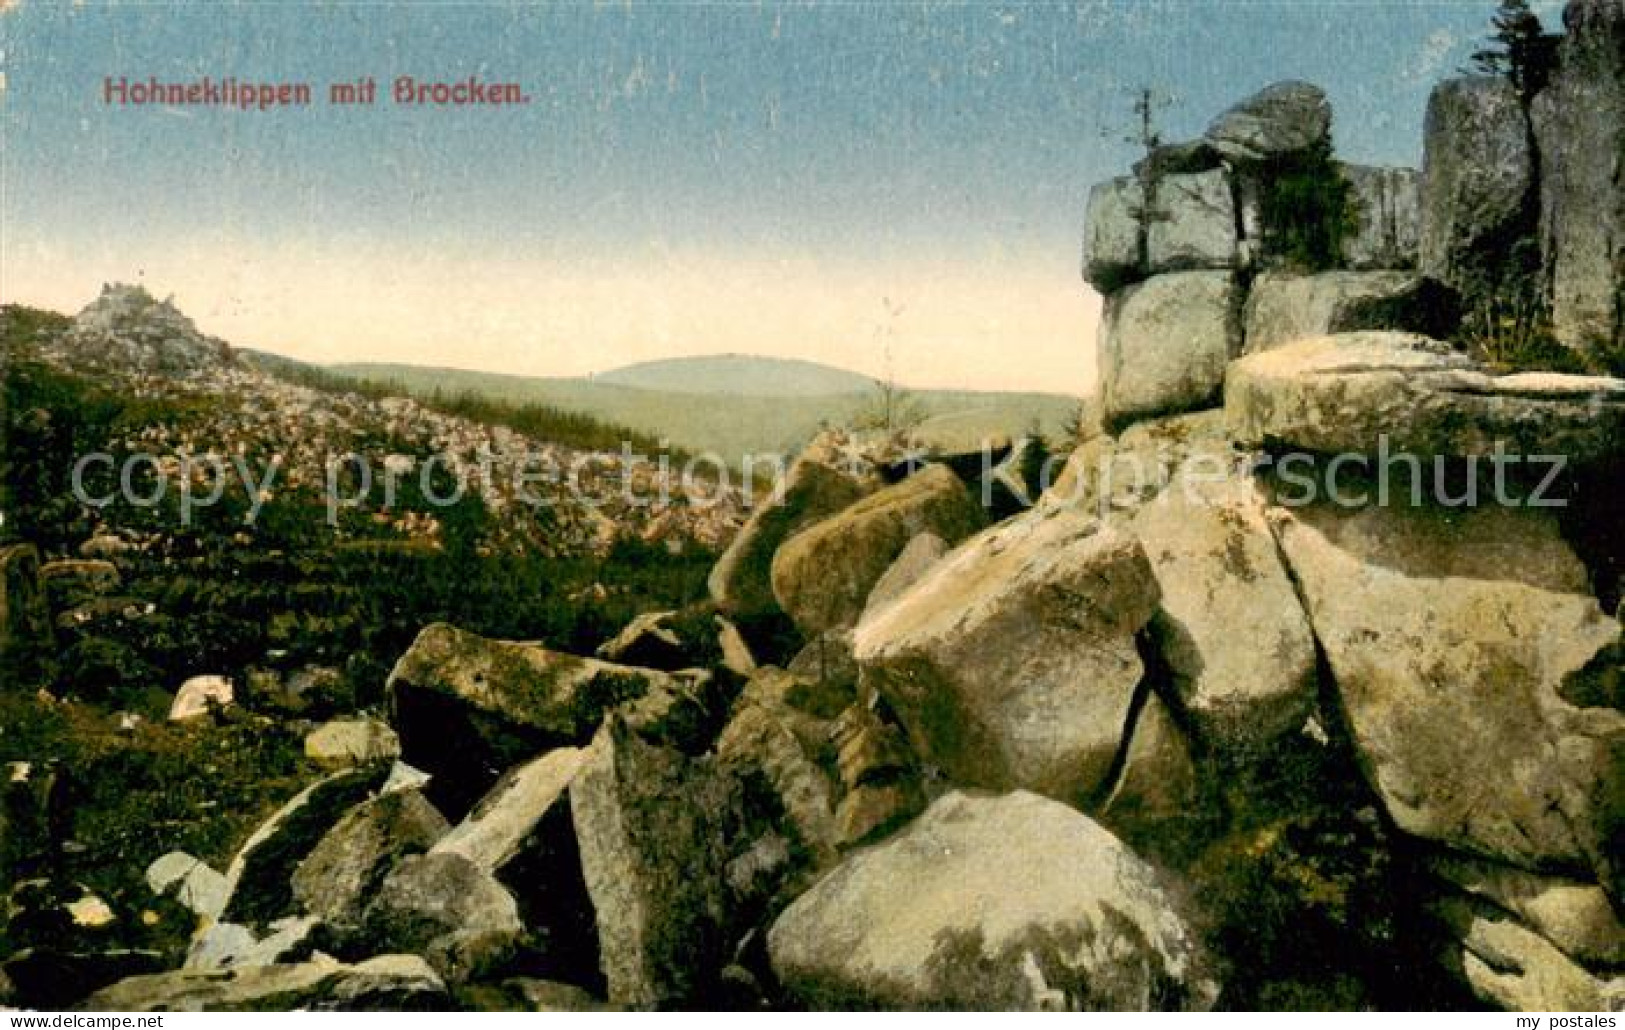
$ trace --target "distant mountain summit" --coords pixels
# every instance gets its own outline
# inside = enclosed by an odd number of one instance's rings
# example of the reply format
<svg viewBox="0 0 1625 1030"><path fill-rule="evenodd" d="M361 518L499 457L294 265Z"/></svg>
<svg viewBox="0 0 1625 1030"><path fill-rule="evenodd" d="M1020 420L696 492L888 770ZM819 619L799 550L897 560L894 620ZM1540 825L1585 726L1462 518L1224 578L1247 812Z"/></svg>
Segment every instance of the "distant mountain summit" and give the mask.
<svg viewBox="0 0 1625 1030"><path fill-rule="evenodd" d="M158 301L139 285L106 284L98 298L80 311L62 339L62 348L75 364L108 366L133 371L174 373L210 368L235 363L230 347L222 340L203 334L169 299Z"/></svg>
<svg viewBox="0 0 1625 1030"><path fill-rule="evenodd" d="M809 361L735 354L657 360L630 365L592 377L598 383L675 393L768 397L813 397L861 393L873 388L874 379L857 373Z"/></svg>

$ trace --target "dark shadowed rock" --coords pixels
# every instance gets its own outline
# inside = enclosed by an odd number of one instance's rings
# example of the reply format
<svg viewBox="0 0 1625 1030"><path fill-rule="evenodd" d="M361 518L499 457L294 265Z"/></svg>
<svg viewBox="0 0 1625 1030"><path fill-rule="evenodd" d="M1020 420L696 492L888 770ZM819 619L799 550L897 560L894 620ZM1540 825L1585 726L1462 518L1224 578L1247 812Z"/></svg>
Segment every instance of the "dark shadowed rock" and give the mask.
<svg viewBox="0 0 1625 1030"><path fill-rule="evenodd" d="M496 877L514 896L529 934L527 960L532 969L546 968L548 975L601 987L594 911L585 886L571 812L570 791L587 753L583 749L563 747L508 771L460 824L435 845L434 851L460 854Z"/></svg>
<svg viewBox="0 0 1625 1030"><path fill-rule="evenodd" d="M447 816L459 819L505 770L550 748L582 743L591 738L608 711L661 694L646 706L644 717L657 722L677 717L688 689L684 682L667 673L581 658L527 643L490 640L445 624L434 624L422 631L394 668L388 682L392 720L400 736L405 760L433 775L427 795Z"/></svg>
<svg viewBox="0 0 1625 1030"><path fill-rule="evenodd" d="M728 842L737 834L738 804L734 782L710 762L689 759L677 752L642 743L618 718L609 720L596 738L570 790L571 809L586 882L596 913L601 962L611 1003L641 1008L699 1004L714 988L729 947L726 870L729 861Z"/></svg>
<svg viewBox="0 0 1625 1030"><path fill-rule="evenodd" d="M1245 351L1251 353L1315 337L1362 330L1400 330L1441 338L1453 332L1459 320L1459 302L1453 291L1439 283L1411 273L1335 271L1306 276L1266 273L1254 281L1245 306Z"/></svg>
<svg viewBox="0 0 1625 1030"><path fill-rule="evenodd" d="M686 659L683 642L669 624L675 612L653 612L637 616L614 638L600 646L596 652L598 657L612 662L664 669L678 669L688 667L691 663Z"/></svg>
<svg viewBox="0 0 1625 1030"><path fill-rule="evenodd" d="M824 865L834 861L837 836L834 826L834 788L815 756L787 725L788 717L780 706L746 702L728 724L717 744L718 760L744 780L755 777L776 800L787 828L810 855L815 865Z"/></svg>
<svg viewBox="0 0 1625 1030"><path fill-rule="evenodd" d="M952 792L894 838L853 854L778 918L767 939L773 970L790 995L814 1008L1131 1010L1206 1008L1218 992L1203 974L1197 944L1151 869L1097 824L1062 804L1026 793L979 798Z"/></svg>

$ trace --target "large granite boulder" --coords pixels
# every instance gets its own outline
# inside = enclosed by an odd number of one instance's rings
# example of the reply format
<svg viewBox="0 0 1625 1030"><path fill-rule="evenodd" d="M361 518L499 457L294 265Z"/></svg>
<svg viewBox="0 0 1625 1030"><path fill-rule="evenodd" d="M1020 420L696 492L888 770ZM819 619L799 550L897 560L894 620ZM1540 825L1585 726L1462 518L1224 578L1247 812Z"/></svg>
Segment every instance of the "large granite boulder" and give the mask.
<svg viewBox="0 0 1625 1030"><path fill-rule="evenodd" d="M1546 373L1491 375L1470 358L1437 341L1406 333L1362 332L1321 337L1246 356L1230 366L1225 391L1225 411L1232 436L1240 446L1301 450L1325 454L1409 454L1419 458L1509 455L1521 461L1544 455L1565 455L1570 469L1615 461L1625 449L1625 380Z"/></svg>
<svg viewBox="0 0 1625 1030"><path fill-rule="evenodd" d="M1091 189L1085 219L1083 261L1083 278L1104 294L1144 277L1145 248L1143 188L1138 178L1125 176L1098 183Z"/></svg>
<svg viewBox="0 0 1625 1030"><path fill-rule="evenodd" d="M865 678L895 710L923 759L940 767L957 784L1001 790L1025 788L1071 802L1084 802L1102 787L1118 750L1130 704L1144 671L1134 637L1151 619L1159 597L1155 577L1137 540L1070 509L1035 509L971 539L941 561L909 591L858 626L854 649Z"/></svg>
<svg viewBox="0 0 1625 1030"><path fill-rule="evenodd" d="M1245 352L1252 353L1314 337L1364 330L1398 330L1440 338L1450 335L1460 318L1455 294L1441 284L1412 273L1393 271L1373 272L1333 271L1304 276L1268 272L1254 279L1245 307Z"/></svg>
<svg viewBox="0 0 1625 1030"><path fill-rule="evenodd" d="M982 527L986 518L959 478L945 465L932 465L913 476L862 499L840 513L796 534L781 546L771 565L775 598L803 632L810 635L855 626L873 587L915 536L928 531L954 544Z"/></svg>
<svg viewBox="0 0 1625 1030"><path fill-rule="evenodd" d="M1572 0L1565 12L1566 37L1560 47L1559 69L1532 104L1532 121L1540 157L1541 237L1544 264L1550 277L1553 329L1560 340L1583 351L1625 347L1625 173L1621 170L1625 152L1625 8L1615 0Z"/></svg>
<svg viewBox="0 0 1625 1030"><path fill-rule="evenodd" d="M1230 269L1237 263L1237 220L1229 177L1224 171L1216 169L1195 175L1169 175L1155 182L1153 209L1146 214L1148 270L1151 274L1198 269Z"/></svg>
<svg viewBox="0 0 1625 1030"><path fill-rule="evenodd" d="M1244 163L1266 162L1309 151L1329 139L1332 112L1323 90L1307 82L1287 81L1271 85L1239 103L1214 120L1204 134L1202 141L1227 160Z"/></svg>
<svg viewBox="0 0 1625 1030"><path fill-rule="evenodd" d="M399 790L381 794L351 809L321 840L299 864L291 877L292 894L304 911L339 929L357 927L374 890L400 859L429 850L450 829L443 816L416 790Z"/></svg>
<svg viewBox="0 0 1625 1030"><path fill-rule="evenodd" d="M1625 824L1618 800L1625 791L1625 713L1607 707L1579 707L1564 698L1565 682L1620 642L1620 624L1603 613L1589 590L1587 571L1563 539L1553 518L1536 510L1490 505L1452 510L1396 505L1351 509L1323 503L1272 511L1283 552L1293 571L1336 684L1340 707L1371 783L1396 825L1411 834L1531 870L1572 870L1605 877Z"/></svg>
<svg viewBox="0 0 1625 1030"><path fill-rule="evenodd" d="M1432 912L1460 941L1444 955L1446 967L1460 976L1477 996L1487 1003L1512 1011L1615 1012L1625 1005L1625 977L1607 977L1590 973L1550 943L1505 912L1461 897L1448 897L1429 905Z"/></svg>
<svg viewBox="0 0 1625 1030"><path fill-rule="evenodd" d="M399 735L404 760L434 776L428 789L430 799L449 817L459 818L492 786L503 771L550 748L587 742L608 713L621 705L644 703L640 711L652 713L659 707L648 699L679 698L689 693L688 683L669 673L614 664L553 651L536 644L491 640L440 622L424 629L394 667L387 682L393 723Z"/></svg>
<svg viewBox="0 0 1625 1030"><path fill-rule="evenodd" d="M1023 792L997 797L975 797L955 792L942 797L895 838L852 855L782 914L767 935L773 970L787 991L801 1003L818 1008L1093 1010L1201 1009L1211 1004L1217 991L1205 975L1198 946L1155 872L1099 825L1062 804Z"/></svg>
<svg viewBox="0 0 1625 1030"><path fill-rule="evenodd" d="M1343 259L1350 269L1362 271L1415 269L1418 265L1421 227L1421 172L1410 168L1340 164L1339 168L1352 193L1355 210L1354 230L1343 239Z"/></svg>
<svg viewBox="0 0 1625 1030"><path fill-rule="evenodd" d="M515 898L496 879L463 856L448 852L409 855L398 862L369 895L363 917L368 943L420 954L429 950L439 940L456 935L484 934L516 939L525 931Z"/></svg>
<svg viewBox="0 0 1625 1030"><path fill-rule="evenodd" d="M1249 475L1236 469L1223 451L1187 460L1164 491L1131 514L1126 526L1141 542L1161 590L1161 604L1151 626L1152 637L1182 704L1209 745L1232 752L1260 750L1301 727L1316 705L1316 658L1314 638L1288 571L1283 565L1266 514L1266 500Z"/></svg>
<svg viewBox="0 0 1625 1030"><path fill-rule="evenodd" d="M1448 80L1434 88L1426 111L1421 197L1420 270L1426 275L1462 289L1504 259L1506 248L1526 227L1531 192L1535 182L1535 165L1527 124L1515 87L1501 77L1473 77Z"/></svg>
<svg viewBox="0 0 1625 1030"><path fill-rule="evenodd" d="M1108 301L1099 340L1098 368L1102 385L1104 422L1111 430L1141 418L1199 408L1215 403L1222 386L1226 364L1239 348L1238 304L1232 275L1222 271L1196 271L1160 275L1115 294Z"/></svg>
<svg viewBox="0 0 1625 1030"><path fill-rule="evenodd" d="M595 910L602 968L611 1003L640 1009L700 1004L714 988L730 946L727 882L728 848L739 832L740 810L735 781L709 760L692 760L674 751L644 744L617 717L607 722L594 741L570 789L570 803L586 885Z"/></svg>
<svg viewBox="0 0 1625 1030"><path fill-rule="evenodd" d="M781 544L795 533L842 510L880 485L878 477L859 453L853 440L831 431L816 438L792 464L773 494L758 502L751 515L712 570L708 582L710 595L724 614L741 619L761 618L778 611L771 584L771 564Z"/></svg>

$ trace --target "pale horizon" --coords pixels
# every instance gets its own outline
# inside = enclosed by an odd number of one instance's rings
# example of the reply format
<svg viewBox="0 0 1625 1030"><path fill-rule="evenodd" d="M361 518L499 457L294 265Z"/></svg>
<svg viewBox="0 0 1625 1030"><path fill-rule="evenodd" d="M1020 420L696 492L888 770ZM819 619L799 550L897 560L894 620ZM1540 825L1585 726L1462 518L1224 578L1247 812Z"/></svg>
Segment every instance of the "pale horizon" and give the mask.
<svg viewBox="0 0 1625 1030"><path fill-rule="evenodd" d="M356 273L386 259L368 251L243 256L221 249L183 247L130 263L125 250L103 247L67 255L12 246L8 250L0 299L75 315L110 282L138 283L159 299L169 298L204 331L237 347L264 351L315 364L388 363L527 376L577 378L648 361L732 354L810 361L917 388L1035 392L1084 396L1094 381L1094 339L1101 299L1081 281L1060 285L1048 270L1010 269L988 277L984 268L887 266L884 290L869 269L838 269L759 258L672 254L659 259L671 269L656 280L648 274L649 254L621 263L557 263L481 257L390 258L387 277ZM1018 346L1022 361L1000 365L986 359ZM258 274L267 262L281 271L274 281Z"/></svg>

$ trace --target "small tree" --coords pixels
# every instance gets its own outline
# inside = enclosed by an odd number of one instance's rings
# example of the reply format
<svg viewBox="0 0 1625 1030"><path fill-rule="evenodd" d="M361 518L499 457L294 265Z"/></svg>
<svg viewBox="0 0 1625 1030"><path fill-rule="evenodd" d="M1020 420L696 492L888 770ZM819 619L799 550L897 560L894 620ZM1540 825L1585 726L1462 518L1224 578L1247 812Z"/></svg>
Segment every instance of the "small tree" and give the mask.
<svg viewBox="0 0 1625 1030"><path fill-rule="evenodd" d="M1546 84L1556 63L1556 38L1547 35L1539 18L1530 8L1528 0L1500 0L1499 8L1492 20L1493 31L1489 45L1472 54L1473 68L1480 73L1505 77L1511 82L1526 105Z"/></svg>

